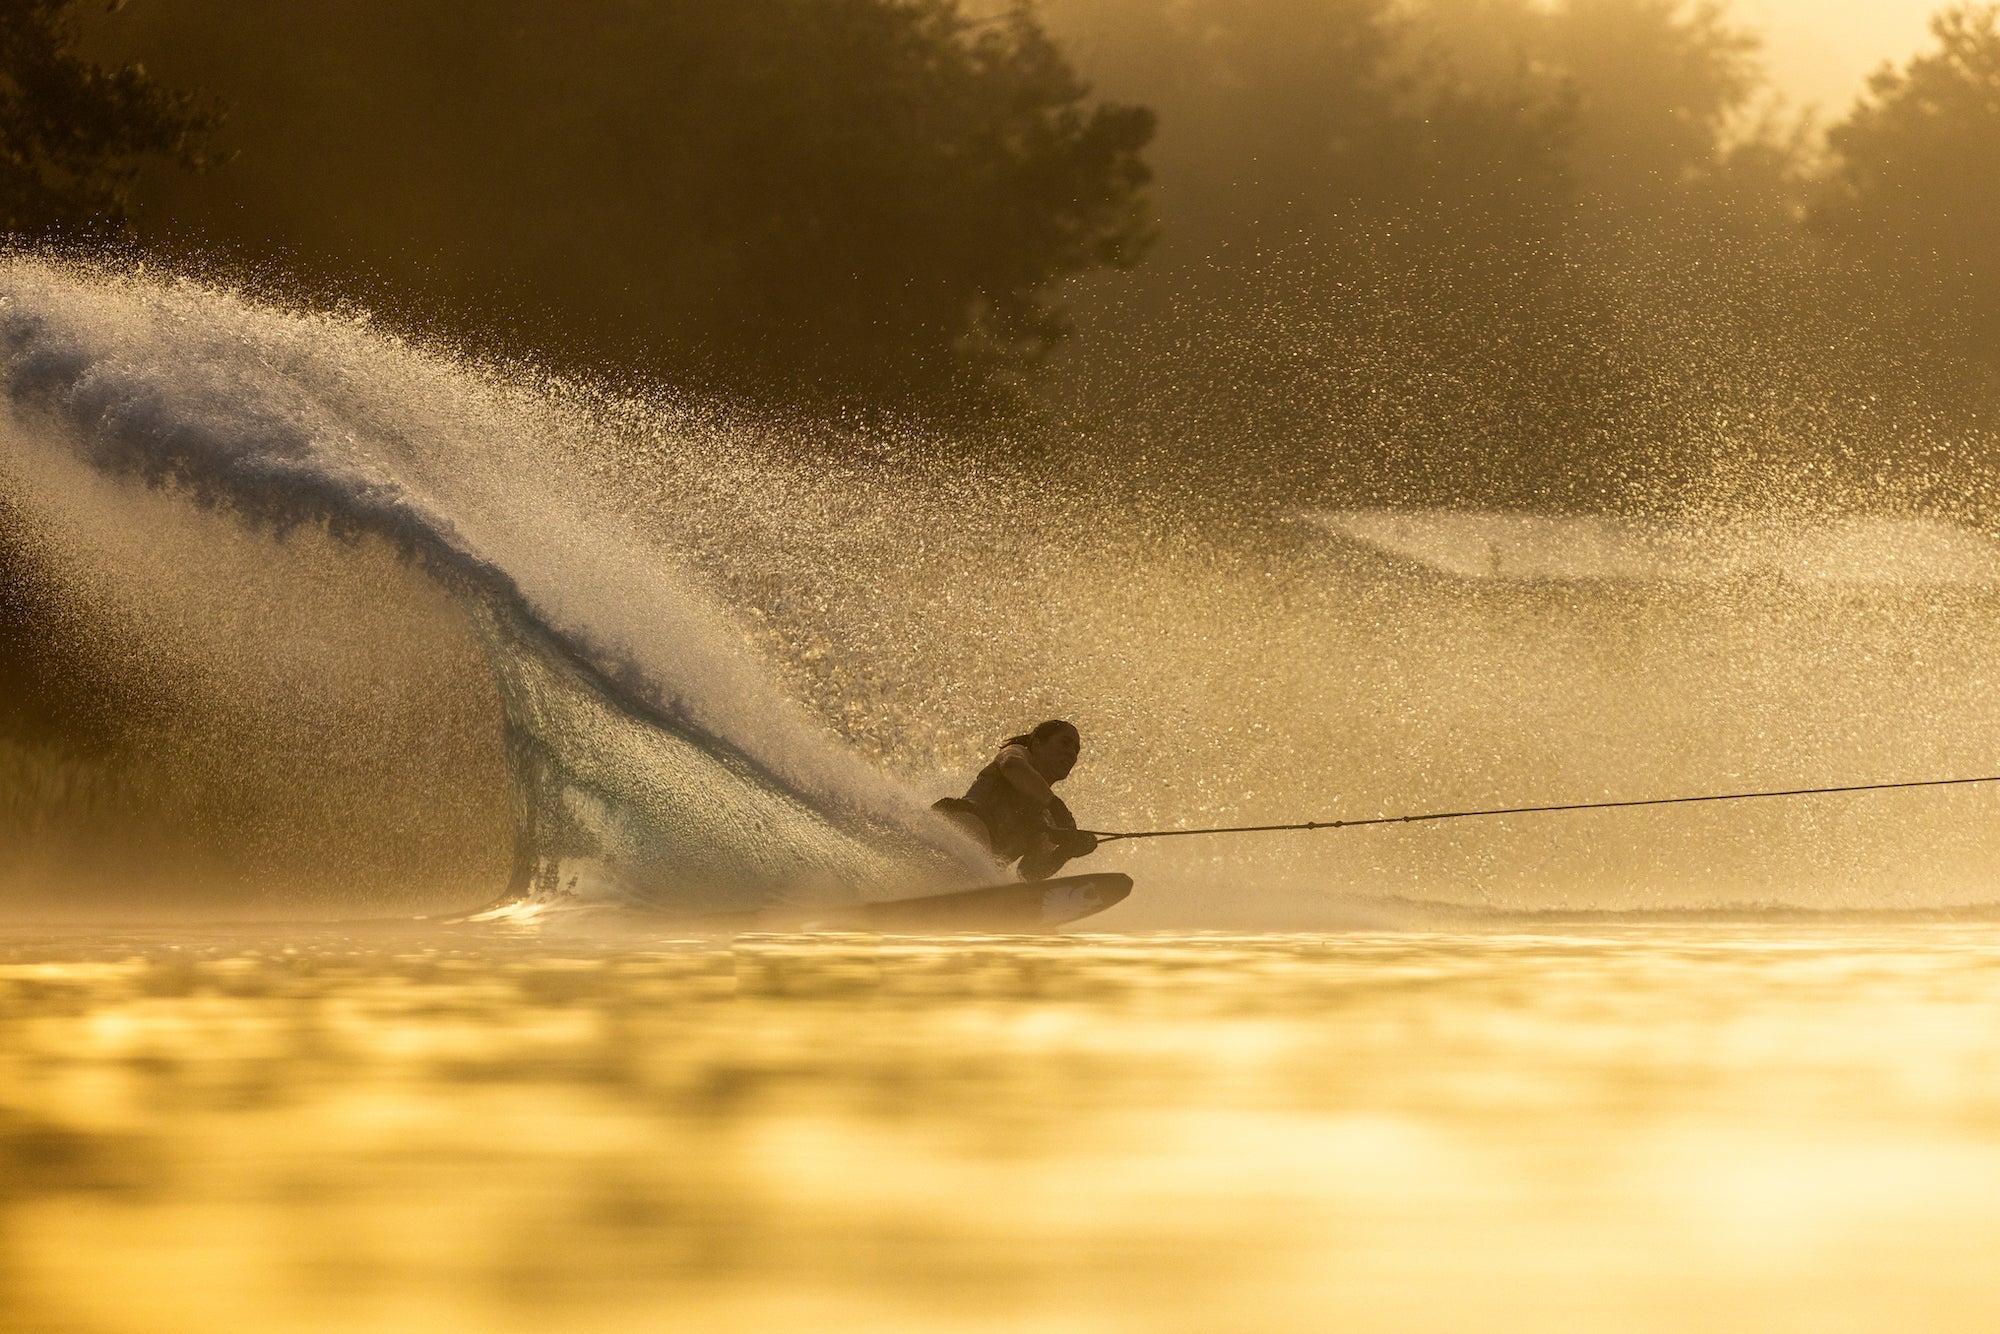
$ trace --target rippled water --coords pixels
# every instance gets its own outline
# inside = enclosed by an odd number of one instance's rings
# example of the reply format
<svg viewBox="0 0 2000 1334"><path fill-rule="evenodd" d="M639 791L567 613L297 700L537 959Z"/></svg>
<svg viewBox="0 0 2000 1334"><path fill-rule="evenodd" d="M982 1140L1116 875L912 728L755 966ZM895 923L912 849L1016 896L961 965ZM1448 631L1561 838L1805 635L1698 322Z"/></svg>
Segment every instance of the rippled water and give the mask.
<svg viewBox="0 0 2000 1334"><path fill-rule="evenodd" d="M988 938L511 939L453 929L0 934L0 1325L10 1330L1227 1330L1992 1328L2000 1301L2000 926L1746 924L1545 928L1538 933Z"/></svg>

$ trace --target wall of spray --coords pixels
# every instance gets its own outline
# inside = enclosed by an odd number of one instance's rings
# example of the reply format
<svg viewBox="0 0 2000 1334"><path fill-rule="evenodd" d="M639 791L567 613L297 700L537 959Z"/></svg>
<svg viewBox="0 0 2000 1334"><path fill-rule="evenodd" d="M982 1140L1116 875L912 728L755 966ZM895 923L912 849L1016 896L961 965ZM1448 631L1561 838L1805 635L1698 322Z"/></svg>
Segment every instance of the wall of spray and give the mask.
<svg viewBox="0 0 2000 1334"><path fill-rule="evenodd" d="M172 278L13 260L0 301L12 419L5 440L8 485L41 527L42 575L65 589L65 634L93 637L141 698L171 661L191 685L154 716L271 719L220 727L239 757L211 764L322 813L323 837L246 836L285 846L258 882L210 876L211 898L290 912L337 898L413 911L490 899L511 874L504 710L450 586L469 577L585 663L642 726L680 729L834 831L855 893L892 879L971 874L962 848L936 842L919 813L930 797L959 790L1001 737L1047 715L1077 720L1087 749L1067 796L1088 827L1251 822L1986 772L2000 751L1987 568L1925 565L1936 528L1884 528L1851 557L1870 577L1810 578L1795 558L1825 533L1740 521L1683 524L1662 561L1575 567L1575 529L1488 532L1440 519L1417 542L1382 540L1384 519L1279 504L1237 513L1102 487L1084 461L1010 466L930 437L734 419L711 406L563 381L395 338L356 318L295 311ZM1142 891L1105 926L1279 927L1427 920L1438 905L1527 912L1718 907L1925 908L1993 900L1995 794L1973 790L1115 847L1086 865L1138 874ZM745 864L769 852L768 824L702 836ZM334 737L354 742L344 779L313 785ZM377 859L358 875L329 850L358 842ZM658 788L632 751L629 786Z"/></svg>

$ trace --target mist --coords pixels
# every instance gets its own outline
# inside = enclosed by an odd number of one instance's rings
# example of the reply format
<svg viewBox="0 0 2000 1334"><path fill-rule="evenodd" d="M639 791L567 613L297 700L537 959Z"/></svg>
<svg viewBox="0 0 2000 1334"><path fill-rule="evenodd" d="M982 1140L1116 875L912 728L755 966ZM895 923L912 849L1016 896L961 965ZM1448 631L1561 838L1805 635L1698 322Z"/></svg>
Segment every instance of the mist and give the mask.
<svg viewBox="0 0 2000 1334"><path fill-rule="evenodd" d="M1928 51L1882 73L1854 106L1809 121L1772 90L1756 33L1727 10L1653 0L1181 3L1061 0L1030 9L803 0L764 8L294 5L142 0L77 16L75 61L129 70L146 128L65 169L86 188L22 239L90 247L202 321L223 310L330 312L391 363L413 349L461 393L515 401L496 438L528 440L594 479L602 523L637 530L811 726L915 796L950 791L1021 718L1077 715L1093 744L1077 783L1098 827L1280 818L1978 767L1931 733L1976 740L1992 725L1976 683L1986 579L1925 575L1923 533L1976 545L1990 529L1995 346L1989 260L1960 220L1989 208L1991 133L1954 70L2000 44L1990 13L1948 10ZM1615 852L1556 831L1231 851L1225 864L1137 856L1166 884L1171 920L1203 920L1202 881L1223 865L1265 887L1241 920L1335 920L1372 896L1534 910L1558 903L1860 902L1881 867L1908 866L1906 898L1973 896L1986 836L1946 804L1935 822L1872 821L1833 841L1808 811L1759 827L1639 821ZM138 751L157 708L96 624L116 600L72 573L77 544L41 520L9 525L11 728L48 768ZM448 846L491 845L502 707L465 658L469 631L448 607L349 682L354 696L430 690L414 663L454 660L445 692L476 802L385 856L415 876ZM1575 529L1529 527L1500 557L1443 560L1352 538L1432 511L1679 532L1715 577L1689 582L1656 561L1619 586L1561 576ZM1859 581L1810 585L1775 575L1770 534L1895 534L1845 550ZM150 632L230 643L213 590ZM653 608L683 597L624 560L600 596ZM234 369L280 401L295 393L268 348ZM360 436L413 407L388 391L337 427ZM383 722L367 764L398 771L401 726ZM334 786L322 803L364 829L377 818ZM1484 581L1491 560L1534 574Z"/></svg>

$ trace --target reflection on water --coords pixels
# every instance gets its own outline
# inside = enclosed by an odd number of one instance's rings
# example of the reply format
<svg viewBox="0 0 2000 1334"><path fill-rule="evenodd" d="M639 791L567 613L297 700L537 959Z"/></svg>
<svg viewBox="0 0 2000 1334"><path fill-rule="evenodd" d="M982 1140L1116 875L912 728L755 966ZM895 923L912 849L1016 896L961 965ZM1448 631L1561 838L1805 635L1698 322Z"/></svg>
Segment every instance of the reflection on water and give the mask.
<svg viewBox="0 0 2000 1334"><path fill-rule="evenodd" d="M1679 925L1542 934L892 939L776 936L597 943L344 933L0 936L0 1327L33 1330L1040 1330L1793 1329L1992 1328L2000 1309L1990 1272L2000 1235L2000 935L1994 926Z"/></svg>

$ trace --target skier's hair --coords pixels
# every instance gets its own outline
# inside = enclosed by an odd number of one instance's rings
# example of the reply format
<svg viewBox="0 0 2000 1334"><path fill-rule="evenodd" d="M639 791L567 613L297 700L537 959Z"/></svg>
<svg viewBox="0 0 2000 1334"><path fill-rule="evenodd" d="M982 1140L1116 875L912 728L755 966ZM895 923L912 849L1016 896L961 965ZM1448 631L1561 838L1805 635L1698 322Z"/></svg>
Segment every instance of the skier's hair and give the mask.
<svg viewBox="0 0 2000 1334"><path fill-rule="evenodd" d="M1020 745L1024 746L1048 741L1064 730L1077 735L1078 730L1073 723L1060 719L1050 719L1038 724L1027 733L1007 738L1001 745L1006 746Z"/></svg>

